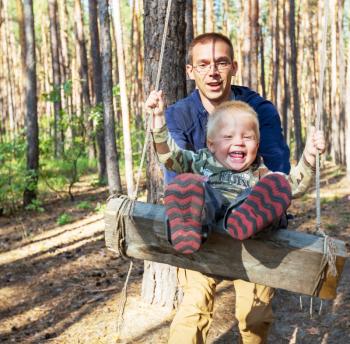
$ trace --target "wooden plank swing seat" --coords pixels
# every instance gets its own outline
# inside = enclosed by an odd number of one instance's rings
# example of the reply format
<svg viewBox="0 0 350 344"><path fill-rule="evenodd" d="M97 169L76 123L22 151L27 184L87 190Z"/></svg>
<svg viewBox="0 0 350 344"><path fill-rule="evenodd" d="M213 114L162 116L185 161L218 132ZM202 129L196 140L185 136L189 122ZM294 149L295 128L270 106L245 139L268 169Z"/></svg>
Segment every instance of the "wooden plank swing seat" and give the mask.
<svg viewBox="0 0 350 344"><path fill-rule="evenodd" d="M333 299L336 295L336 290L343 268L347 254L345 243L335 239L337 276L327 275L327 266L324 254L324 237L283 229L278 230L271 233L263 233L255 238L242 241L234 240L217 227L197 253L189 255L183 255L174 250L167 240L165 232L165 211L164 206L138 202L134 202L129 213L125 212L125 198L110 198L107 204L105 214L105 238L107 247L115 251L119 250L120 231L119 224L121 219L124 227L123 242L123 250L126 256L133 258L158 262L193 270L230 280L240 279L307 295L317 296L324 299Z"/></svg>

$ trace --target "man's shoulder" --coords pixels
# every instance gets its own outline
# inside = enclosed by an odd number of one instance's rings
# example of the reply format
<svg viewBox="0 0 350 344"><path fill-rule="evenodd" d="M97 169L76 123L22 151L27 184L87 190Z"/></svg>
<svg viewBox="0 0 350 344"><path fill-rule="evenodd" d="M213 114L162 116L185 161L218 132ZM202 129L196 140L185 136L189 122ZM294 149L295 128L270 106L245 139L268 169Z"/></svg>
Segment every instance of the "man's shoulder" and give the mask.
<svg viewBox="0 0 350 344"><path fill-rule="evenodd" d="M277 111L274 105L268 100L264 98L258 93L254 91L247 87L243 86L234 85L233 90L235 95L235 99L238 100L243 101L247 103L256 111L259 116L259 118L264 115L271 114Z"/></svg>
<svg viewBox="0 0 350 344"><path fill-rule="evenodd" d="M173 104L168 107L167 110L168 112L177 111L185 112L192 111L198 111L200 107L199 108L200 103L198 103L198 101L196 97L196 94L194 92L192 93L186 97L177 101Z"/></svg>
<svg viewBox="0 0 350 344"><path fill-rule="evenodd" d="M237 100L240 100L245 102L251 105L251 106L259 104L263 102L270 102L261 96L258 92L254 91L248 87L245 86L235 85L234 84L233 89L234 93Z"/></svg>
<svg viewBox="0 0 350 344"><path fill-rule="evenodd" d="M201 104L198 94L196 92L192 92L189 96L178 101L168 107L165 113L166 121L169 128L171 130L173 124L177 128L181 127L184 131L187 128L192 128L195 124L197 120L201 115L204 108Z"/></svg>

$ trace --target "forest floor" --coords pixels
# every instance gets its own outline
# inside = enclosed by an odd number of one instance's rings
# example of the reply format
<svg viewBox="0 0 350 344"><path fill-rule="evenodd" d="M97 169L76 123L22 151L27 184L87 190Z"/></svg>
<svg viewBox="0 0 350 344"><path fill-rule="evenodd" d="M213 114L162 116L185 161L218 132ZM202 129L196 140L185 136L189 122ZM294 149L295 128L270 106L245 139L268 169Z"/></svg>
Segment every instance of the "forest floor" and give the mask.
<svg viewBox="0 0 350 344"><path fill-rule="evenodd" d="M73 203L67 199L54 200L45 204L43 213L23 212L0 218L0 342L5 343L147 343L166 343L170 324L174 313L160 307L144 304L140 297L143 268L143 262L136 261L129 280L127 301L121 337L116 337L117 316L124 283L130 262L117 257L105 248L103 234L103 214L90 210L78 210L77 203L88 200L94 207L99 203L104 203L107 196L106 188L95 189L84 180L75 189L77 197ZM350 343L350 264L347 260L336 300L323 302L321 315L318 314L320 299L314 299L313 316L310 318L310 297L302 296L303 309L300 309L299 295L278 289L273 304L276 319L270 335L269 343L318 343L327 344ZM322 224L329 234L350 244L350 183L338 168L327 165L322 177ZM210 330L208 343L236 343L238 338L234 310L234 291L232 282L226 281L219 284L215 306L214 320ZM315 197L313 191L295 202L290 210L295 217L289 227L304 231L312 231L315 226ZM71 223L61 226L56 223L58 215L67 212L74 219Z"/></svg>

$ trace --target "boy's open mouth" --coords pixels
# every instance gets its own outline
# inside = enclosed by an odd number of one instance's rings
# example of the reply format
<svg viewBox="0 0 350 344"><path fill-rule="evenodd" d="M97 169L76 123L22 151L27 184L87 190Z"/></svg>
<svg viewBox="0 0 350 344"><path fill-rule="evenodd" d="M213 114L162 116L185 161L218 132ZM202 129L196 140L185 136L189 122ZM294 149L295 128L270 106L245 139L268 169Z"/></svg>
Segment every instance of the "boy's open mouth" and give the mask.
<svg viewBox="0 0 350 344"><path fill-rule="evenodd" d="M242 159L247 155L244 152L240 151L232 151L234 152L230 152L229 155L231 158L236 159Z"/></svg>

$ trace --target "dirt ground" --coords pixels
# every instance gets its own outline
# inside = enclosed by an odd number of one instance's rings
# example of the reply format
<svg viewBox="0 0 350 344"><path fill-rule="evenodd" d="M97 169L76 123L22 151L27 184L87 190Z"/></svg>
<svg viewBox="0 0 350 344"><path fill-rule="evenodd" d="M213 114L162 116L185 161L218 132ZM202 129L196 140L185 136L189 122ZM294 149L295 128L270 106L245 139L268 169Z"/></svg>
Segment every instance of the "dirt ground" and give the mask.
<svg viewBox="0 0 350 344"><path fill-rule="evenodd" d="M140 296L143 267L143 262L135 260L128 286L128 295L121 335L117 337L117 316L124 283L129 267L129 261L118 258L104 247L103 228L103 214L94 211L77 209L77 204L86 199L94 206L105 201L107 194L106 190L93 188L83 182L78 187L78 196L74 204L68 200L56 200L46 204L44 213L21 212L9 217L0 216L0 342L9 343L166 343L170 323L174 313L157 306L151 306L143 303ZM319 299L313 299L312 319L310 315L310 297L302 296L302 310L299 295L278 289L273 304L276 318L268 343L318 343L327 344L350 343L350 265L347 261L335 300L322 303L321 315L319 315L321 304ZM322 177L322 226L329 234L350 244L350 183L338 168L328 166ZM236 343L238 338L234 310L234 290L231 282L225 281L218 286L214 320L210 331L208 343ZM310 232L315 228L315 194L311 192L301 199L295 201L290 211L295 217L289 227ZM64 212L70 214L74 221L61 227L56 224L57 217Z"/></svg>

